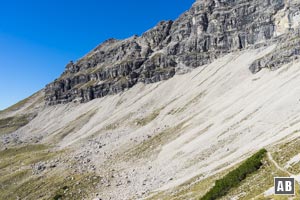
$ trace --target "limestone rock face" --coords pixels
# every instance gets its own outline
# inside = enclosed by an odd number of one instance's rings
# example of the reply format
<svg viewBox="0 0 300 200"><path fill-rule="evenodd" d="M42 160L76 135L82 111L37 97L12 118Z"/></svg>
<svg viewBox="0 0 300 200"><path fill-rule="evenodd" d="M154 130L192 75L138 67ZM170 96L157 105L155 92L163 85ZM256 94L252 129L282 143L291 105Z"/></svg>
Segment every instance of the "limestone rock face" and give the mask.
<svg viewBox="0 0 300 200"><path fill-rule="evenodd" d="M290 63L300 58L300 31L296 32L293 32L285 35L281 38L279 43L275 49L269 54L255 61L249 68L252 73L256 73L260 71L261 69L266 68L273 70L275 70L279 68L283 65L289 63Z"/></svg>
<svg viewBox="0 0 300 200"><path fill-rule="evenodd" d="M283 0L199 0L194 3L190 10L184 13L176 21L162 21L141 36L136 36L123 40L109 39L97 47L83 58L75 63L71 62L67 65L64 73L58 79L46 86L45 93L45 99L48 105L52 105L74 101L84 102L111 94L115 94L133 86L138 82L151 83L172 78L182 67L189 68L195 68L210 63L215 59L234 51L251 47L256 44L263 43L267 44L276 37L277 26L282 24L278 19L278 13L284 13L288 22L293 22L288 29L288 33L299 26L297 10L300 4L293 0L293 6ZM264 67L264 63L268 65L276 65L281 61L267 61L273 58L264 58L264 62L258 61L249 68L254 73ZM292 45L297 49L289 51L284 53L290 55L299 53L296 40ZM277 54L283 53L278 49ZM288 58L283 62L289 62Z"/></svg>

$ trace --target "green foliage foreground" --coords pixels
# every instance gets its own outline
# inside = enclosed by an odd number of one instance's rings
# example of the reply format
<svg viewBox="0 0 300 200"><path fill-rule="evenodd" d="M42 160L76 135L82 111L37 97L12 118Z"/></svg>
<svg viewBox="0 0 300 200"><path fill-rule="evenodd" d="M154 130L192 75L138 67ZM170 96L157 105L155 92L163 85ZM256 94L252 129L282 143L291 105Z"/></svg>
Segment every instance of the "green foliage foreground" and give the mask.
<svg viewBox="0 0 300 200"><path fill-rule="evenodd" d="M230 172L222 178L216 181L214 187L209 190L200 200L214 200L227 194L230 189L239 185L240 182L246 178L246 176L256 171L263 165L262 160L267 152L266 149L262 149L256 153L245 161L239 167L234 170Z"/></svg>

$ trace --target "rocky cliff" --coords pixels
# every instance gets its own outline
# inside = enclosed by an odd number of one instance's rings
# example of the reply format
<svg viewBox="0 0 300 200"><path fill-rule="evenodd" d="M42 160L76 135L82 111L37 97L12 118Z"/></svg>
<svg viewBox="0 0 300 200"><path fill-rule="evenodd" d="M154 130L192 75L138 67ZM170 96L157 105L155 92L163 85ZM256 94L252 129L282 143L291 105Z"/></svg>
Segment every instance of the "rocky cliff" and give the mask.
<svg viewBox="0 0 300 200"><path fill-rule="evenodd" d="M265 45L286 35L291 39L290 49L288 50L284 47L279 47L274 54L278 58L277 53L284 57L285 63L290 61L292 57L299 55L299 34L294 33L298 26L300 16L299 9L299 2L294 1L272 0L200 0L195 2L191 8L174 21L162 21L141 36L136 36L123 40L109 39L97 47L83 58L74 63L70 61L61 77L46 86L45 100L48 105L52 105L74 101L85 102L111 94L118 93L133 86L138 82L151 83L171 78L176 74L184 73L194 68L210 63L217 58L230 52L261 45ZM271 55L254 63L249 69L254 73L265 67L269 67L278 62L273 60ZM289 35L295 36L290 38Z"/></svg>

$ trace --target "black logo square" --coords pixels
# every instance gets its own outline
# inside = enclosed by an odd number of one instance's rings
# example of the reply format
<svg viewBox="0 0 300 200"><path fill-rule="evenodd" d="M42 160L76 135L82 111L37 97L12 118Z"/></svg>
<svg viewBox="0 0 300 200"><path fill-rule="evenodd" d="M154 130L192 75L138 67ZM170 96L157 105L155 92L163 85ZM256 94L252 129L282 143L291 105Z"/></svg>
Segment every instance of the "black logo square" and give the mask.
<svg viewBox="0 0 300 200"><path fill-rule="evenodd" d="M275 177L274 179L275 195L295 195L295 180L294 178L284 177Z"/></svg>

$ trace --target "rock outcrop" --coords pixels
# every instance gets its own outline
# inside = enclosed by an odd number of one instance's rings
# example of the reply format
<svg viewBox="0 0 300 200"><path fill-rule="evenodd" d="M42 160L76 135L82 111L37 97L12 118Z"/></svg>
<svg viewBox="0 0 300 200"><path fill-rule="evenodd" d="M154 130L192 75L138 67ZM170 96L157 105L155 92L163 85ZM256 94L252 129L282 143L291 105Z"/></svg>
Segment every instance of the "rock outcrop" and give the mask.
<svg viewBox="0 0 300 200"><path fill-rule="evenodd" d="M278 12L289 10L288 4L283 0L272 0L268 1L262 0L200 0L195 2L191 9L183 14L176 21L163 21L157 24L157 26L146 32L141 37L136 36L123 40L109 39L97 47L82 59L74 63L70 62L66 67L65 71L60 78L46 86L45 93L45 99L47 104L52 105L74 101L84 102L111 94L118 93L133 86L139 82L146 83L151 83L171 78L177 73L182 73L181 68L195 68L210 63L215 59L230 52L247 48L255 44L267 42L276 36L276 17ZM256 72L263 67L260 60L257 63L250 67L251 71ZM293 14L293 19L297 21L297 14Z"/></svg>
<svg viewBox="0 0 300 200"><path fill-rule="evenodd" d="M295 32L288 34L284 37L279 40L280 41L276 48L269 54L255 61L249 68L252 73L256 73L260 71L261 69L266 68L270 69L271 70L275 70L279 68L283 65L289 63L290 63L300 58L300 30L299 32Z"/></svg>

